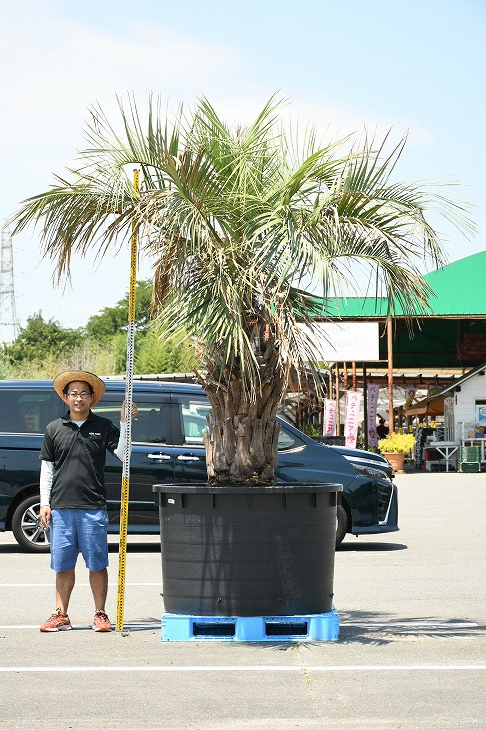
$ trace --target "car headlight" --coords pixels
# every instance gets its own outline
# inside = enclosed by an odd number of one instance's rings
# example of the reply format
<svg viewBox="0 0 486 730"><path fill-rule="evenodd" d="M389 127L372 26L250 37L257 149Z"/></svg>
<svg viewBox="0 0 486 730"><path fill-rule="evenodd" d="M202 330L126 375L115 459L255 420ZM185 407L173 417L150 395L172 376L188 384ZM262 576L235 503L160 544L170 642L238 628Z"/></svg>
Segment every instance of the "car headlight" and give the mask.
<svg viewBox="0 0 486 730"><path fill-rule="evenodd" d="M384 470L379 469L368 466L361 464L352 463L351 466L359 475L371 478L382 479L390 479L391 475Z"/></svg>

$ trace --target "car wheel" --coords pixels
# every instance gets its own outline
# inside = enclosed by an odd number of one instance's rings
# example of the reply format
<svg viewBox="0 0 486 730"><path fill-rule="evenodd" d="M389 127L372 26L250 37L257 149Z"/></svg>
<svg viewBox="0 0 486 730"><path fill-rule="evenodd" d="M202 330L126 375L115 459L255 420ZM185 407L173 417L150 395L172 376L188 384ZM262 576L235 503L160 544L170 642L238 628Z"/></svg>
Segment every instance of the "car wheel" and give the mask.
<svg viewBox="0 0 486 730"><path fill-rule="evenodd" d="M337 505L337 516L336 539L336 547L340 545L344 538L346 534L348 525L348 521L346 511L342 505Z"/></svg>
<svg viewBox="0 0 486 730"><path fill-rule="evenodd" d="M45 529L40 521L40 501L39 496L33 495L23 500L17 507L12 518L12 530L15 538L22 547L31 552L40 552L44 553L49 552L50 546L50 542L49 529Z"/></svg>

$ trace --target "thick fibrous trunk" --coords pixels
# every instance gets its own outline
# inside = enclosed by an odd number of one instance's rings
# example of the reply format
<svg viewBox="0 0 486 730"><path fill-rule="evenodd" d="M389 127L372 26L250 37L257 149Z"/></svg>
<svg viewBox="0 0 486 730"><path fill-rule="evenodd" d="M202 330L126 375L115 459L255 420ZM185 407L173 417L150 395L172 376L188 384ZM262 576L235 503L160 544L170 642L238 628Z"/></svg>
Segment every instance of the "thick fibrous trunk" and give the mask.
<svg viewBox="0 0 486 730"><path fill-rule="evenodd" d="M205 434L205 444L209 484L272 483L277 462L279 425L276 421L276 415L285 387L285 378L272 337L264 341L264 352L257 355L260 374L260 386L252 399L245 393L239 373L225 371L223 379L214 372L214 378L200 376L200 380L209 397L213 409L208 418L210 432Z"/></svg>

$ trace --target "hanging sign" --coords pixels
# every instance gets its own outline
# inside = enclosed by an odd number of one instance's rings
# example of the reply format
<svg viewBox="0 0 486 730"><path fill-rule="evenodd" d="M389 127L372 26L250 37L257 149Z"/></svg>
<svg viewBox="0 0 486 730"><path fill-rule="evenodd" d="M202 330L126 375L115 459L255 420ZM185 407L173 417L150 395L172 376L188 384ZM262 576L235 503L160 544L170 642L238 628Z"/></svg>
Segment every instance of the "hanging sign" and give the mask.
<svg viewBox="0 0 486 730"><path fill-rule="evenodd" d="M334 435L336 420L336 401L327 399L325 401L324 426L324 436L332 436Z"/></svg>
<svg viewBox="0 0 486 730"><path fill-rule="evenodd" d="M416 394L416 388L412 388L408 387L410 388L406 388L406 407L410 407L412 404Z"/></svg>
<svg viewBox="0 0 486 730"><path fill-rule="evenodd" d="M346 396L346 403L345 444L347 448L356 448L357 434L359 421L360 393L351 391L347 391Z"/></svg>
<svg viewBox="0 0 486 730"><path fill-rule="evenodd" d="M368 442L369 446L377 447L377 443L376 422L377 408L380 386L377 384L369 384L367 387L367 414Z"/></svg>
<svg viewBox="0 0 486 730"><path fill-rule="evenodd" d="M484 361L486 358L486 333L465 333L462 340L457 349L459 359L480 362Z"/></svg>
<svg viewBox="0 0 486 730"><path fill-rule="evenodd" d="M342 321L338 323L324 322L314 322L312 329L304 324L299 324L299 329L307 338L310 359L323 360L327 362L378 361L380 357L379 352L379 322L346 322Z"/></svg>

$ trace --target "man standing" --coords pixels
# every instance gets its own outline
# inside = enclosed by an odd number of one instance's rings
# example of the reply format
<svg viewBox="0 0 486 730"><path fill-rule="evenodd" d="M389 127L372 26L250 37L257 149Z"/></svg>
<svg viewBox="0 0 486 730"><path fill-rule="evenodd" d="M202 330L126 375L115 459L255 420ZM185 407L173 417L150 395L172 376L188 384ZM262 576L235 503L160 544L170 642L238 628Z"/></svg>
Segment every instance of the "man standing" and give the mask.
<svg viewBox="0 0 486 730"><path fill-rule="evenodd" d="M83 371L70 371L58 375L54 381L55 391L69 407L69 411L62 417L48 424L40 453L41 463L40 494L41 498L40 519L45 528L50 527L51 567L56 573L56 612L39 628L43 633L72 629L67 612L70 598L75 582L75 566L80 551L87 566L95 605L93 629L98 632L111 631L111 625L105 610L108 582L108 550L107 535L108 521L104 472L107 449L122 461L125 441L125 402L121 408L120 430L109 420L93 414L90 408L100 400L105 390L104 382L94 374ZM136 415L136 406L132 410L132 417Z"/></svg>

